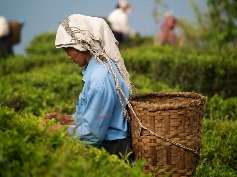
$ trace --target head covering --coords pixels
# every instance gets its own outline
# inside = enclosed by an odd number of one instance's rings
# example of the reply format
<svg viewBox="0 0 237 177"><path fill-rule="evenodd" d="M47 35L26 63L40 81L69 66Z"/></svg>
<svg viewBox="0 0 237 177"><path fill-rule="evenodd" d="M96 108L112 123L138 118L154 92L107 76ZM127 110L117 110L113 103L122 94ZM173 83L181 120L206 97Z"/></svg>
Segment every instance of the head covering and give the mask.
<svg viewBox="0 0 237 177"><path fill-rule="evenodd" d="M119 8L125 9L126 8L130 5L129 4L127 0L119 0L118 4Z"/></svg>
<svg viewBox="0 0 237 177"><path fill-rule="evenodd" d="M132 9L130 3L126 0L119 0L117 7L123 10L126 14L130 14L132 11Z"/></svg>
<svg viewBox="0 0 237 177"><path fill-rule="evenodd" d="M2 37L7 36L10 32L9 24L7 20L4 16L0 15L0 37Z"/></svg>
<svg viewBox="0 0 237 177"><path fill-rule="evenodd" d="M120 73L129 89L131 90L131 83L129 79L129 74L124 64L124 61L119 51L118 44L111 30L105 20L101 18L95 17L86 16L78 14L74 14L65 19L59 26L56 36L55 44L56 48L71 47L75 48L80 51L84 51L88 50L94 55L97 60L102 60L106 58L112 59L115 63Z"/></svg>

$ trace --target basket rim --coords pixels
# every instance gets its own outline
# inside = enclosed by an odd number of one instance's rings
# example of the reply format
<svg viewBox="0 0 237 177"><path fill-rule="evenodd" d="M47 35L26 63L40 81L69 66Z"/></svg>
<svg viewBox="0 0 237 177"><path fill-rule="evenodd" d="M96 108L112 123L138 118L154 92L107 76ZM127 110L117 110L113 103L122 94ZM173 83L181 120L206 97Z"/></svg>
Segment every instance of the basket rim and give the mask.
<svg viewBox="0 0 237 177"><path fill-rule="evenodd" d="M152 92L150 93L141 94L133 95L131 96L130 101L132 105L132 106L141 107L146 110L151 111L163 110L178 109L193 106L197 106L204 105L206 101L206 98L202 94L193 92ZM151 104L144 102L137 101L137 99L146 98L150 98L155 97L178 97L191 98L195 99L187 102L176 103L162 104Z"/></svg>

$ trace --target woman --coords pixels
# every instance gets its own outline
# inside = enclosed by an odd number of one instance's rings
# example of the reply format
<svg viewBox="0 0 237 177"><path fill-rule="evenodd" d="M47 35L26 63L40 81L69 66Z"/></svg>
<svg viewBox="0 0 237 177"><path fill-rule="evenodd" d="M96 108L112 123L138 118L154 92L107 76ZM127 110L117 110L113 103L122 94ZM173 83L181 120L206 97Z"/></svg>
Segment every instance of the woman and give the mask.
<svg viewBox="0 0 237 177"><path fill-rule="evenodd" d="M7 20L4 16L0 15L0 59L1 57L5 57L5 58L9 56L9 55L13 55L12 42L12 36L10 30L9 22Z"/></svg>
<svg viewBox="0 0 237 177"><path fill-rule="evenodd" d="M130 37L131 38L135 37L136 33L136 31L130 27L128 21L128 17L132 10L131 5L126 1L128 0L120 0L118 4L116 9L111 12L108 16L107 19L111 27L113 33L117 41L120 43L124 41L126 37Z"/></svg>
<svg viewBox="0 0 237 177"><path fill-rule="evenodd" d="M56 112L46 114L46 118L56 118L60 120L62 124L66 124L69 125L68 132L70 135L74 135L80 142L92 145L99 148L103 147L111 154L115 154L119 155L119 153L125 154L131 151L128 139L129 133L128 119L125 118L127 114L126 108L128 99L131 93L131 83L129 79L129 74L126 69L122 58L118 48L118 44L111 31L108 25L103 19L95 17L85 16L78 14L74 14L65 19L60 25L57 31L55 44L57 48L62 48L67 52L68 58L78 65L80 67L84 67L82 74L84 86L82 91L76 104L76 113L72 115L66 115Z"/></svg>
<svg viewBox="0 0 237 177"><path fill-rule="evenodd" d="M161 29L158 34L158 39L160 43L160 44L165 45L163 44L175 45L176 43L176 37L174 31L175 26L176 28L177 23L177 19L173 16L171 12L169 12L166 16L166 18L165 18L163 23L161 27Z"/></svg>

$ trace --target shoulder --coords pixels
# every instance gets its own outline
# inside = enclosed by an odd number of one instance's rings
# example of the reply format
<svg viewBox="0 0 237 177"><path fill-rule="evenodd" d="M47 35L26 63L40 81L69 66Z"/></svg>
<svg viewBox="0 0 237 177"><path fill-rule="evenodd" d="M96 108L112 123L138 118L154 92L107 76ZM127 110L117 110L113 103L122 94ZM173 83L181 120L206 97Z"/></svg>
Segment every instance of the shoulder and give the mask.
<svg viewBox="0 0 237 177"><path fill-rule="evenodd" d="M108 87L108 83L112 81L113 77L109 72L100 62L96 61L93 64L93 66L89 77L88 78L87 83L92 87L95 89L100 90L106 87L107 89Z"/></svg>
<svg viewBox="0 0 237 177"><path fill-rule="evenodd" d="M108 19L119 17L121 15L123 15L123 11L120 9L116 9L114 10L108 15Z"/></svg>
<svg viewBox="0 0 237 177"><path fill-rule="evenodd" d="M98 62L97 61L96 65L95 65L91 75L90 78L96 81L101 81L105 79L107 77L108 77L109 72L108 71L103 65Z"/></svg>
<svg viewBox="0 0 237 177"><path fill-rule="evenodd" d="M103 74L103 76L108 74L108 70L98 61L94 58L92 71L93 75L102 76Z"/></svg>
<svg viewBox="0 0 237 177"><path fill-rule="evenodd" d="M109 15L109 16L115 14L120 13L120 9L114 9Z"/></svg>

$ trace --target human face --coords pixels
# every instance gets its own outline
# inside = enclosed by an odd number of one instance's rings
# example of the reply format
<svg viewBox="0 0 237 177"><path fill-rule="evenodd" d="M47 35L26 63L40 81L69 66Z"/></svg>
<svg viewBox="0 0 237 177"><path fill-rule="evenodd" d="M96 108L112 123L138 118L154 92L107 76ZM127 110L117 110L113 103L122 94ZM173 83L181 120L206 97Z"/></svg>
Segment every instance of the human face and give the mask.
<svg viewBox="0 0 237 177"><path fill-rule="evenodd" d="M86 65L90 60L92 56L89 52L85 51L80 51L72 47L67 47L69 48L62 48L67 52L68 58L68 59L73 61L75 63L80 67L82 67Z"/></svg>

